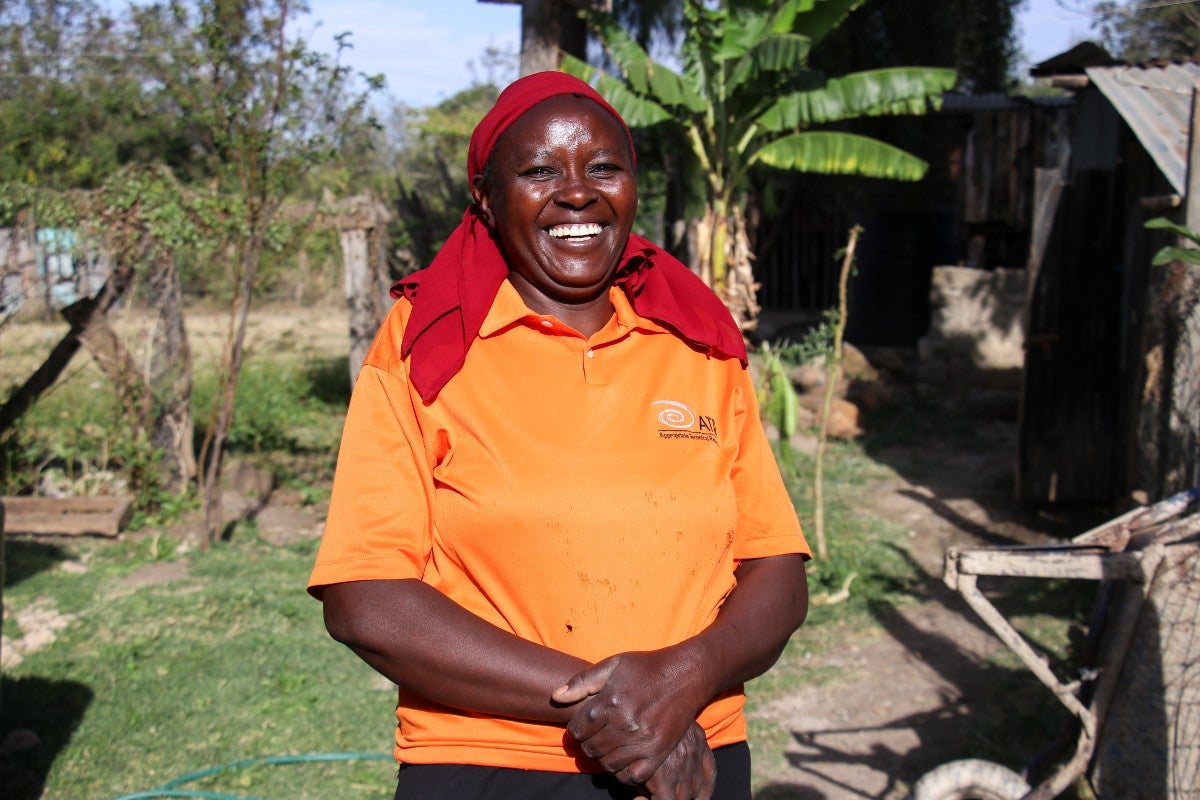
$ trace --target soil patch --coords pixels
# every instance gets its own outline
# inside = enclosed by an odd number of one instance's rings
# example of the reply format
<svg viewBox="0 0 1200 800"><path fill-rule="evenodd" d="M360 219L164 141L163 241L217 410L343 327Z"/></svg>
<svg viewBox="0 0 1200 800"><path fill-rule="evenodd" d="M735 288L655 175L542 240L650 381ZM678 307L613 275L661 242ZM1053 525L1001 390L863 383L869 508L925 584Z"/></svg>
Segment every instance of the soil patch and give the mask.
<svg viewBox="0 0 1200 800"><path fill-rule="evenodd" d="M912 783L926 771L949 760L971 755L981 724L1002 719L1013 710L1004 690L1012 675L988 660L1005 647L941 580L943 555L948 546L979 546L1029 543L1070 537L1086 529L1083 521L1034 513L1017 505L1011 496L1017 425L1014 419L980 419L967 449L950 436L931 439L917 447L895 447L871 454L894 471L894 476L874 483L863 498L875 514L906 526L907 534L896 544L926 576L919 590L922 601L905 607L883 606L872 609L879 623L878 632L849 640L843 648L812 658L813 669L828 667L840 677L819 687L804 688L759 710L755 713L787 729L791 735L785 754L788 766L770 777L755 800L838 800L842 798L904 799Z"/></svg>

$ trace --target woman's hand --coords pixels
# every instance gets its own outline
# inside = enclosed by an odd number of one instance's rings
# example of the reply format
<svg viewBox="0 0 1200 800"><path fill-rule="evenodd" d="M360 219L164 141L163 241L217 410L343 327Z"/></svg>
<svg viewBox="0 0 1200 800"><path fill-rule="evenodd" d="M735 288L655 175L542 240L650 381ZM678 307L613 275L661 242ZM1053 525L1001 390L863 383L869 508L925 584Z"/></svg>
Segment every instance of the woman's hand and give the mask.
<svg viewBox="0 0 1200 800"><path fill-rule="evenodd" d="M714 756L699 725L693 722L680 741L644 786L648 794L648 800L710 800L715 789L716 769Z"/></svg>
<svg viewBox="0 0 1200 800"><path fill-rule="evenodd" d="M568 722L567 729L586 755L598 760L603 767L624 783L633 785L647 782L681 743L701 710L715 693L708 688L708 680L699 657L685 643L656 651L623 653L605 659L576 675L551 695L554 702L569 705L583 701Z"/></svg>
<svg viewBox="0 0 1200 800"><path fill-rule="evenodd" d="M654 651L616 654L578 673L551 695L554 702L567 706L581 702L568 722L568 730L586 754L593 757L625 784L638 784L650 779L706 705L719 694L763 673L776 661L791 634L801 625L807 612L807 586L802 555L783 555L743 561L736 570L737 584L723 603L715 621L699 634L676 645Z"/></svg>

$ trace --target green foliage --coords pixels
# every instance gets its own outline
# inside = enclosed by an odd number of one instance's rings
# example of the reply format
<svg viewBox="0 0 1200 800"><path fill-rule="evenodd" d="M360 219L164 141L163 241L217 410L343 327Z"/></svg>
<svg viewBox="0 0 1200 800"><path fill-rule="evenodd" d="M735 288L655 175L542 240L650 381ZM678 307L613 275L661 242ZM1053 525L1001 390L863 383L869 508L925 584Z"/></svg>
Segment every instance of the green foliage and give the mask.
<svg viewBox="0 0 1200 800"><path fill-rule="evenodd" d="M795 474L795 461L790 439L798 430L799 398L788 370L788 365L801 365L820 358L827 358L832 354L836 311L829 311L823 324L812 329L798 342L762 343L760 350L762 376L758 388L758 400L762 417L776 427L780 434L779 445L781 465L788 474Z"/></svg>
<svg viewBox="0 0 1200 800"><path fill-rule="evenodd" d="M169 523L196 506L196 493L175 494L157 485L155 465L162 454L132 432L122 418L112 387L90 367L72 372L38 403L0 440L0 494L26 494L46 481L71 494L133 493L135 503L130 528L136 530ZM321 484L331 475L350 390L344 356L285 351L276 345L270 360L253 356L239 384L229 448L234 453L268 462L278 479L302 492L310 503L324 499L327 490ZM200 370L191 400L198 411L210 403L216 380L211 367Z"/></svg>
<svg viewBox="0 0 1200 800"><path fill-rule="evenodd" d="M247 364L236 388L233 421L227 442L229 452L256 455L317 453L331 456L340 435L341 419L349 392L348 379L344 359L331 359L337 369L328 369L324 360L312 366L296 362L254 360ZM198 376L193 394L193 405L198 412L210 406L215 388L215 374L205 373Z"/></svg>
<svg viewBox="0 0 1200 800"><path fill-rule="evenodd" d="M1136 63L1156 59L1185 59L1200 56L1200 10L1195 2L1146 2L1142 0L1102 0L1096 3L1078 0L1077 4L1092 18L1092 26L1099 34L1106 49L1121 59Z"/></svg>
<svg viewBox="0 0 1200 800"><path fill-rule="evenodd" d="M762 377L758 389L758 400L761 414L776 427L779 434L779 446L781 465L786 473L791 474L795 470L790 438L796 433L799 408L799 399L786 368L778 353L765 341L760 349Z"/></svg>
<svg viewBox="0 0 1200 800"><path fill-rule="evenodd" d="M1166 218L1158 217L1145 222L1145 227L1149 229L1170 231L1182 238L1189 240L1198 247L1179 247L1169 246L1161 248L1152 259L1152 265L1161 266L1177 261L1196 266L1200 266L1200 233L1182 225L1172 222Z"/></svg>
<svg viewBox="0 0 1200 800"><path fill-rule="evenodd" d="M825 311L822 323L808 330L799 341L784 340L775 344L774 349L782 360L793 365L799 365L825 358L832 352L834 344L834 333L838 315L835 309Z"/></svg>
<svg viewBox="0 0 1200 800"><path fill-rule="evenodd" d="M174 119L164 115L145 97L137 61L124 59L122 32L114 20L90 0L19 1L0 4L0 184L21 184L61 189L94 188L123 164L158 161L182 170L187 162L189 148Z"/></svg>
<svg viewBox="0 0 1200 800"><path fill-rule="evenodd" d="M406 254L405 272L428 265L443 241L461 218L463 211L471 201L465 169L470 136L478 121L495 102L500 90L493 84L478 84L455 94L435 106L419 109L397 106L393 111L389 127L395 140L397 150L393 166L394 185L391 189L400 212L394 220L391 232L393 240Z"/></svg>

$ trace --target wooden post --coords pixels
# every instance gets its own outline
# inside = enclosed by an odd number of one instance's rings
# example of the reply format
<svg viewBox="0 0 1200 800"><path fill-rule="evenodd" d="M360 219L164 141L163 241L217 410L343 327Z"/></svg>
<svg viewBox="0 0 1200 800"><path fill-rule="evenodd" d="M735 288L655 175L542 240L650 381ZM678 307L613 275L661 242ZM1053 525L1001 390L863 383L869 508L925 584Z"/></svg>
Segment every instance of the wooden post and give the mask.
<svg viewBox="0 0 1200 800"><path fill-rule="evenodd" d="M372 327L371 311L368 291L363 291L363 287L369 285L370 267L367 243L367 231L361 227L338 231L342 248L344 268L344 288L349 316L350 342L349 364L350 382L353 387L370 342L369 338ZM379 320L374 320L376 327Z"/></svg>
<svg viewBox="0 0 1200 800"><path fill-rule="evenodd" d="M372 232L381 230L387 223L388 211L370 196L361 196L330 204L325 218L338 230L343 255L344 273L344 288L349 317L350 346L349 359L349 374L352 387L356 380L364 357L387 310L388 276L386 272L386 258L382 252L386 241L386 235L372 236ZM375 239L376 258L372 258L371 243Z"/></svg>
<svg viewBox="0 0 1200 800"><path fill-rule="evenodd" d="M1176 356L1175 384L1172 393L1174 411L1178 413L1181 449L1178 466L1181 472L1172 488L1181 490L1200 484L1200 370L1197 366L1200 362L1200 268L1180 265L1183 269L1182 284L1177 306L1181 315L1178 320L1179 340ZM1200 84L1194 84L1192 94L1187 163L1185 225L1193 231L1200 231ZM1192 242L1182 242L1188 247Z"/></svg>
<svg viewBox="0 0 1200 800"><path fill-rule="evenodd" d="M1186 171L1187 179L1185 188L1186 198L1185 225L1193 230L1200 230L1200 83L1193 86L1191 115L1190 120L1189 142Z"/></svg>
<svg viewBox="0 0 1200 800"><path fill-rule="evenodd" d="M1131 489L1149 500L1163 497L1200 483L1200 373L1195 366L1200 362L1200 269L1177 261L1157 267L1149 267L1145 305L1140 402L1133 442L1136 449ZM1200 229L1200 87L1193 86L1184 186L1184 225L1194 230ZM1178 245L1188 248L1192 244L1185 240Z"/></svg>

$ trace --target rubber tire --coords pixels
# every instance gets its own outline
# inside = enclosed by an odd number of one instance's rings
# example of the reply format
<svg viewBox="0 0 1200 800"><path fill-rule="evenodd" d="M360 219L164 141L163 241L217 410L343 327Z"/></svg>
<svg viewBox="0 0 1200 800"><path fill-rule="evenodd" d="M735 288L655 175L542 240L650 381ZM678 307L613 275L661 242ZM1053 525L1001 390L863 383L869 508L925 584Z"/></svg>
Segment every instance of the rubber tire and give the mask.
<svg viewBox="0 0 1200 800"><path fill-rule="evenodd" d="M941 765L923 775L914 785L908 800L1018 800L1031 790L1027 782L1017 773L1002 765L979 759L962 759Z"/></svg>

